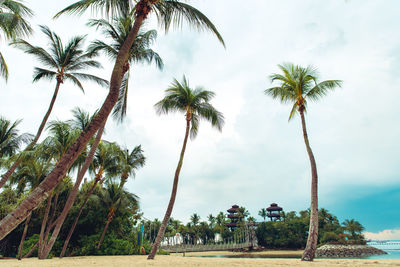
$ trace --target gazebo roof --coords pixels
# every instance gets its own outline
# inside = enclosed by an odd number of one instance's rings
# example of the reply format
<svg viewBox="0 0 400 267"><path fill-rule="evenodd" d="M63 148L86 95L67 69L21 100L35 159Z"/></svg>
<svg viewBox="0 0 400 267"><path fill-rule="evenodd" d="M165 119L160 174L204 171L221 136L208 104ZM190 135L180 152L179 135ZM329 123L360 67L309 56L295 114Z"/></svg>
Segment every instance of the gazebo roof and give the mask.
<svg viewBox="0 0 400 267"><path fill-rule="evenodd" d="M281 211L284 210L275 203L271 203L270 207L267 208L267 211Z"/></svg>
<svg viewBox="0 0 400 267"><path fill-rule="evenodd" d="M238 205L234 205L229 209L228 208L227 212L232 213L237 212L239 207Z"/></svg>

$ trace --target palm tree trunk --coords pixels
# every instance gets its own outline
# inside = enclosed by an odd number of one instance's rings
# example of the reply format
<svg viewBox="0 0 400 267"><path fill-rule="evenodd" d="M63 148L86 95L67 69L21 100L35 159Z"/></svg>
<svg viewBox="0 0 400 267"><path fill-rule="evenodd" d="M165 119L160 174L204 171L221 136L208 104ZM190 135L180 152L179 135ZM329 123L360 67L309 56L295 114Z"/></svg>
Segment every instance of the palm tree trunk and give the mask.
<svg viewBox="0 0 400 267"><path fill-rule="evenodd" d="M63 178L70 167L83 150L90 139L99 129L104 123L108 117L118 99L120 88L124 73L124 66L128 59L130 50L141 26L151 9L149 9L144 13L137 15L133 26L119 52L111 76L109 93L99 111L87 127L73 144L69 148L64 156L52 171L32 193L12 212L0 221L0 241L14 229L28 216L31 211L35 209L48 197L50 193L58 184Z"/></svg>
<svg viewBox="0 0 400 267"><path fill-rule="evenodd" d="M31 150L33 147L37 142L44 128L50 114L53 108L55 101L57 97L60 85L60 83L57 79L57 82L55 90L53 94L53 96L48 109L40 125L36 135L29 145L25 148L23 152ZM15 170L21 163L23 159L19 158L18 158L11 167L2 177L0 181L0 189L4 185Z"/></svg>
<svg viewBox="0 0 400 267"><path fill-rule="evenodd" d="M95 180L90 190L86 196L83 203L82 203L79 211L77 216L76 217L72 226L71 227L67 237L64 243L63 248L60 254L60 258L62 258L65 254L66 249L68 245L70 239L79 220L79 218L90 196L94 191L99 181L101 180L102 172L99 171L99 172L96 176Z"/></svg>
<svg viewBox="0 0 400 267"><path fill-rule="evenodd" d="M318 180L317 169L315 159L309 143L304 115L304 111L300 111L303 133L304 139L311 166L312 179L311 186L311 205L310 220L309 231L306 248L305 249L302 256L302 261L313 261L315 254L318 238Z"/></svg>
<svg viewBox="0 0 400 267"><path fill-rule="evenodd" d="M23 233L21 239L18 251L18 260L21 260L22 256L22 252L23 246L27 233L28 227L31 217L32 213L30 213L26 219Z"/></svg>
<svg viewBox="0 0 400 267"><path fill-rule="evenodd" d="M46 226L47 221L50 210L51 204L51 200L53 195L52 193L54 192L51 192L46 206L44 217L42 221L41 229L39 237L38 252L38 258L41 259L42 259L41 257L43 246L44 237L44 233Z"/></svg>
<svg viewBox="0 0 400 267"><path fill-rule="evenodd" d="M99 130L94 141L94 142L84 163L78 174L78 176L74 186L69 195L65 205L61 214L57 219L55 228L51 236L49 241L46 245L43 254L47 257L51 250L57 238L61 228L69 212L73 205L79 190L79 187L88 168L92 161L97 148L102 136L105 126L104 124ZM64 257L65 250L69 242L66 242L61 253L60 257Z"/></svg>
<svg viewBox="0 0 400 267"><path fill-rule="evenodd" d="M113 217L110 213L108 216L108 218L102 234L100 240L98 244L97 249L100 249L102 243L104 239L106 231Z"/></svg>
<svg viewBox="0 0 400 267"><path fill-rule="evenodd" d="M169 220L171 216L176 196L177 192L177 188L178 184L179 176L183 162L184 155L188 138L189 134L190 126L190 121L188 118L186 122L187 122L185 136L182 149L181 151L180 158L175 174L173 184L173 186L169 203L163 220L152 248L151 252L148 257L147 259L154 259L156 253L164 236L165 231Z"/></svg>

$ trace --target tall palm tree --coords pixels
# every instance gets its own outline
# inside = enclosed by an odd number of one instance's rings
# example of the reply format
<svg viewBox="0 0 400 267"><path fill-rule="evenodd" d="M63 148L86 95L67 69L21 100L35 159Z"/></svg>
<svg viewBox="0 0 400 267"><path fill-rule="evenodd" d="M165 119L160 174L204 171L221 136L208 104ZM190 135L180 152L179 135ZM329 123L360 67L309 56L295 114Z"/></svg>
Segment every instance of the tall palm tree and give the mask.
<svg viewBox="0 0 400 267"><path fill-rule="evenodd" d="M70 81L84 91L81 81L89 80L93 81L102 86L107 86L109 82L94 75L80 72L85 69L92 67L97 68L101 67L100 63L90 57L93 56L82 49L85 36L80 36L74 37L64 46L59 36L55 33L45 26L40 26L42 32L46 35L49 40L49 49L45 49L41 47L34 46L26 41L21 39L16 40L11 44L21 49L26 53L33 55L43 64L50 69L35 67L33 81L36 82L42 79L56 80L56 86L50 104L34 138L24 151L29 151L36 144L43 130L52 110L59 91L60 85L66 81ZM17 160L13 165L2 177L0 181L0 189L5 182L19 164L21 160Z"/></svg>
<svg viewBox="0 0 400 267"><path fill-rule="evenodd" d="M104 124L98 131L96 136L92 144L90 149L85 158L83 164L81 164L82 160L78 160L86 153L82 153L78 158L73 165L77 163L78 170L78 174L74 186L71 191L67 199L64 207L59 217L57 218L55 227L49 240L46 246L43 250L43 255L47 257L51 250L57 238L63 224L69 212L73 205L79 190L79 187L93 159L99 144L105 127L104 128ZM71 125L83 132L88 126L94 115L91 116L86 112L78 108L73 111L75 119L69 122ZM59 257L63 257L68 242L66 241L65 245ZM75 226L76 224L78 219L76 219ZM82 206L80 213L83 209ZM73 231L71 230L71 236Z"/></svg>
<svg viewBox="0 0 400 267"><path fill-rule="evenodd" d="M38 149L42 151L42 155L47 158L52 160L57 164L65 154L68 149L73 143L76 139L80 133L80 130L74 129L71 126L68 122L56 121L50 122L48 127L50 134L39 146ZM48 238L51 228L57 207L59 194L61 189L61 184L50 193L48 200L46 209L43 220L40 234L39 239L39 250L38 254L39 258L47 258L47 255L43 257L43 252L46 247ZM55 194L53 204L53 211L49 218L49 215L51 202L54 190Z"/></svg>
<svg viewBox="0 0 400 267"><path fill-rule="evenodd" d="M139 32L130 50L128 60L124 67L127 70L124 76L120 90L118 101L115 106L113 113L114 118L121 122L122 122L126 115L127 107L128 88L131 66L131 64L145 62L149 64L154 61L159 70L163 68L163 62L160 56L149 47L155 40L157 36L157 31L153 30L145 32L139 31ZM100 19L90 20L88 24L90 26L100 27L104 36L112 42L108 44L100 40L96 40L87 48L90 53L96 54L101 51L107 55L112 61L115 61L121 48L133 26L134 22L134 18L132 14L131 14L113 19L113 24L104 19Z"/></svg>
<svg viewBox="0 0 400 267"><path fill-rule="evenodd" d="M102 205L108 209L107 220L105 226L98 244L96 249L100 248L105 236L106 231L110 223L119 211L128 209L132 211L132 212L138 209L139 204L138 203L138 197L134 194L127 191L122 187L116 183L113 183L112 181L106 181L105 186L100 192L99 198Z"/></svg>
<svg viewBox="0 0 400 267"><path fill-rule="evenodd" d="M266 220L267 214L267 210L264 208L262 208L258 213L259 216L263 218L264 222Z"/></svg>
<svg viewBox="0 0 400 267"><path fill-rule="evenodd" d="M307 100L316 101L327 94L330 91L341 86L342 81L338 80L329 80L318 82L318 74L315 68L309 66L305 68L291 63L278 65L283 74L274 74L270 75L271 82L279 81L279 86L270 88L265 90L265 94L269 95L275 99L279 99L283 103L293 103L292 109L290 113L289 120L293 118L297 112L300 114L304 139L311 166L312 181L311 184L311 208L309 232L306 248L302 256L302 261L311 261L314 259L318 236L318 196L317 192L318 188L317 184L318 180L317 169L315 159L309 143L308 136L306 128L305 115L307 104Z"/></svg>
<svg viewBox="0 0 400 267"><path fill-rule="evenodd" d="M89 198L93 193L98 183L102 183L104 176L104 174L108 174L109 177L115 177L117 173L118 169L118 164L120 157L121 152L119 147L115 143L111 143L104 141L100 141L97 148L94 158L91 165L89 169L95 176L93 183L89 191L80 206L79 212L75 218L74 222L70 229L66 239L64 242L63 248L61 252L60 257L64 256L71 237L79 220L81 214Z"/></svg>
<svg viewBox="0 0 400 267"><path fill-rule="evenodd" d="M172 212L176 196L179 177L182 165L188 139L190 133L191 138L193 139L197 136L200 118L209 121L211 125L221 131L224 121L223 115L208 102L216 95L212 92L199 87L194 90L190 88L187 80L184 75L182 84L175 79L171 86L167 89L165 98L155 104L158 114L167 114L173 112L182 112L185 114L186 124L186 128L184 140L177 168L176 168L170 200L160 229L148 259L154 259L157 250L164 235L167 224Z"/></svg>
<svg viewBox="0 0 400 267"><path fill-rule="evenodd" d="M0 0L0 28L6 40L11 40L20 37L30 35L33 31L28 20L33 14L32 10L23 4L18 0ZM3 76L7 82L9 73L7 65L5 59L0 51L0 76Z"/></svg>
<svg viewBox="0 0 400 267"><path fill-rule="evenodd" d="M199 30L208 30L215 34L221 43L224 44L223 40L216 28L208 18L198 10L188 4L173 0L139 0L135 6L131 6L128 0L119 1L111 0L81 0L59 12L56 16L66 13L70 13L80 14L91 8L102 10L107 14L121 13L125 10L134 10L135 18L135 22L127 38L121 48L115 62L110 81L110 90L104 102L99 111L85 130L70 148L66 154L44 181L12 212L0 221L0 239L3 238L25 219L28 215L30 210L36 209L46 198L49 192L53 190L62 180L64 174L86 146L91 138L105 123L114 106L118 99L119 92L124 74L124 66L128 60L129 56L129 52L143 23L146 19L151 11L154 11L161 25L167 30L173 22L177 27L185 21Z"/></svg>

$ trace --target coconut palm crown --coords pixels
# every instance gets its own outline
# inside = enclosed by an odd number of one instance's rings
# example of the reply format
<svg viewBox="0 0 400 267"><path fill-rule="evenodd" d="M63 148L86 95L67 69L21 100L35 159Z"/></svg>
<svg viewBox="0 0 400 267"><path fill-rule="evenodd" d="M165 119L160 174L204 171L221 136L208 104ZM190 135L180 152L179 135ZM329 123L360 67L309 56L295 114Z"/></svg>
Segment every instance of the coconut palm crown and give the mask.
<svg viewBox="0 0 400 267"><path fill-rule="evenodd" d="M49 38L49 51L39 46L34 46L26 41L25 40L19 39L11 43L11 44L29 54L34 55L43 64L51 68L52 69L47 69L36 67L34 69L33 81L36 82L43 78L51 80L55 78L60 83L64 83L65 80L70 80L83 91L84 90L80 80L88 80L93 81L102 86L107 87L109 82L94 75L79 72L77 72L90 67L100 68L101 67L100 63L92 59L90 53L85 52L82 48L85 36L77 36L73 38L64 46L59 36L47 27L42 25L40 29Z"/></svg>
<svg viewBox="0 0 400 267"><path fill-rule="evenodd" d="M14 39L15 38L30 35L33 31L27 19L31 17L33 14L32 10L27 7L19 1L13 0L0 0L0 28L6 40ZM0 75L4 77L7 82L9 73L8 72L8 68L5 59L0 51Z"/></svg>
<svg viewBox="0 0 400 267"><path fill-rule="evenodd" d="M143 15L145 20L150 12L154 12L160 25L167 33L172 23L176 26L182 25L183 20L184 21L188 22L190 26L200 31L207 30L213 33L225 47L225 44L222 37L213 24L206 16L197 9L186 3L175 0L122 0L118 1L112 0L80 0L70 5L59 12L54 16L56 18L63 14L69 14L80 15L89 9L108 17L114 17L125 16L133 11L136 17Z"/></svg>
<svg viewBox="0 0 400 267"><path fill-rule="evenodd" d="M224 118L221 112L217 111L209 102L215 95L214 92L205 90L199 86L193 90L189 87L189 83L184 75L182 84L175 79L171 86L167 89L165 98L154 105L158 114L167 114L173 112L185 112L186 120L190 122L190 136L192 140L196 137L198 132L200 119L208 120L211 124L211 125L221 131L224 123Z"/></svg>
<svg viewBox="0 0 400 267"><path fill-rule="evenodd" d="M280 86L270 88L265 90L265 94L269 95L276 99L278 99L283 103L294 103L288 119L290 120L295 116L296 112L306 112L307 104L307 100L316 101L327 94L329 91L333 90L337 87L341 87L343 81L337 80L328 80L318 83L318 73L314 67L309 66L305 68L300 66L289 63L285 63L278 66L283 73L284 74L275 74L270 75L271 82L279 81Z"/></svg>
<svg viewBox="0 0 400 267"><path fill-rule="evenodd" d="M113 111L113 117L120 122L122 122L126 115L127 108L128 86L131 65L143 62L150 64L154 62L159 69L162 69L164 65L160 56L149 47L154 42L157 37L157 31L153 30L148 31L140 31L130 49L128 61L124 66L125 74L121 86L118 100ZM110 58L110 60L115 61L121 48L134 24L134 17L131 15L114 18L112 23L111 23L104 19L100 19L90 20L88 23L89 26L94 26L101 29L104 36L112 42L108 44L100 40L95 40L88 48L88 52L94 55L101 51Z"/></svg>

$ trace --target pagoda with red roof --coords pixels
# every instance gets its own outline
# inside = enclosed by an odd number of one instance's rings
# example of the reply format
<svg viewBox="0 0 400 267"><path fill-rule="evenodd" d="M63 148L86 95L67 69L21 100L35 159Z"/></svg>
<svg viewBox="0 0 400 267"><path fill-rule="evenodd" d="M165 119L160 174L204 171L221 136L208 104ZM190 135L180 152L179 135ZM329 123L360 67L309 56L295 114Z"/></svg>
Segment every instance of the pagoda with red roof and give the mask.
<svg viewBox="0 0 400 267"><path fill-rule="evenodd" d="M227 211L228 213L227 218L231 219L229 220L231 221L224 224L231 229L233 231L239 224L243 216L239 211L239 207L238 205L234 205L229 209Z"/></svg>

